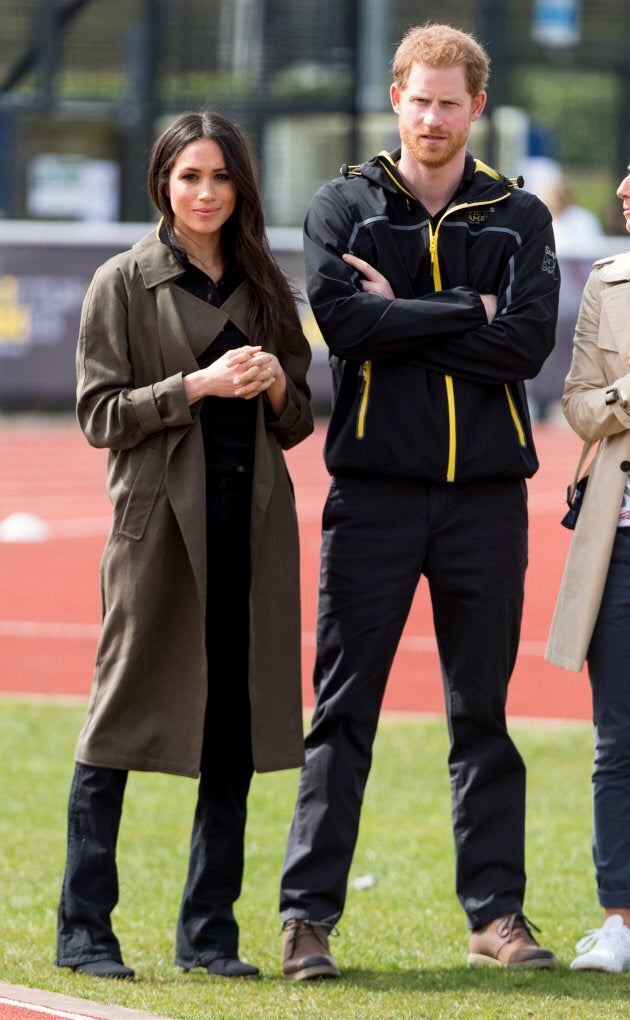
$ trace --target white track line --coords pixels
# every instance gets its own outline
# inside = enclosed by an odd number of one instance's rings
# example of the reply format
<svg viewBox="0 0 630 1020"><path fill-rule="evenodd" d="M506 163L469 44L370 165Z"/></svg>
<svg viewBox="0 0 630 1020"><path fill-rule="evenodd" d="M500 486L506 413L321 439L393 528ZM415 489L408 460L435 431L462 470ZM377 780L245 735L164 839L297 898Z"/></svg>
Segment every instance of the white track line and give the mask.
<svg viewBox="0 0 630 1020"><path fill-rule="evenodd" d="M34 638L76 640L94 640L100 635L100 624L0 620L0 637ZM437 653L437 646L435 638L431 636L403 635L398 646L401 651L424 653ZM519 651L520 656L543 657L546 646L546 641L525 641L520 642ZM315 632L302 632L302 642L305 647L315 647L316 637Z"/></svg>
<svg viewBox="0 0 630 1020"><path fill-rule="evenodd" d="M0 997L0 1008L3 1004L13 1008L17 1008L25 1010L30 1013L35 1013L49 1015L64 1018L67 1020L86 1020L86 1017L94 1017L94 1013L83 1013L83 1014L68 1012L40 1005L36 1005L29 1002Z"/></svg>
<svg viewBox="0 0 630 1020"><path fill-rule="evenodd" d="M42 638L80 640L92 640L98 637L100 630L100 624L80 623L70 623L27 621L0 620L0 637L37 638Z"/></svg>

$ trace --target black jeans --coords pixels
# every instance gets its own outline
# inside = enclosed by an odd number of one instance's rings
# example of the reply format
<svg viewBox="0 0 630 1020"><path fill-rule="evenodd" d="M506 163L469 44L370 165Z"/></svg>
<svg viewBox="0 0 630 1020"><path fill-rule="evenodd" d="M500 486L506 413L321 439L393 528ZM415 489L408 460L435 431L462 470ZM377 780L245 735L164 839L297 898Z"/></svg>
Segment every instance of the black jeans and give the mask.
<svg viewBox="0 0 630 1020"><path fill-rule="evenodd" d="M57 966L72 966L104 958L110 958L122 962L119 944L111 925L110 915L118 900L118 878L116 864L116 847L127 775L127 771L93 767L76 764L71 787L68 808L67 859L58 912Z"/></svg>
<svg viewBox="0 0 630 1020"><path fill-rule="evenodd" d="M421 575L428 579L441 662L450 739L449 769L451 782L457 892L471 928L522 907L525 886L524 853L525 766L507 731L505 712L508 683L517 654L527 559L527 512L525 483L519 480L493 483L431 485L386 479L334 478L324 511L315 675L316 705L286 853L280 893L281 917L337 920L342 913L379 713L391 664Z"/></svg>
<svg viewBox="0 0 630 1020"><path fill-rule="evenodd" d="M187 969L205 965L218 956L235 956L238 951L238 927L232 906L240 895L244 863L243 852L247 797L253 771L248 683L249 611L249 524L251 489L250 479L219 476L208 480L208 595L206 625L208 660L208 697L196 811L192 831L189 868L178 919L176 939L176 963ZM77 763L69 797L67 860L58 913L57 965L70 966L103 958L122 959L119 944L112 928L111 913L118 901L116 846L128 772Z"/></svg>
<svg viewBox="0 0 630 1020"><path fill-rule="evenodd" d="M599 903L604 908L630 907L630 694L628 686L630 672L630 643L628 639L628 622L630 618L630 528L618 528L598 616L587 657L593 700L593 718L595 729L595 756L593 776L593 851Z"/></svg>

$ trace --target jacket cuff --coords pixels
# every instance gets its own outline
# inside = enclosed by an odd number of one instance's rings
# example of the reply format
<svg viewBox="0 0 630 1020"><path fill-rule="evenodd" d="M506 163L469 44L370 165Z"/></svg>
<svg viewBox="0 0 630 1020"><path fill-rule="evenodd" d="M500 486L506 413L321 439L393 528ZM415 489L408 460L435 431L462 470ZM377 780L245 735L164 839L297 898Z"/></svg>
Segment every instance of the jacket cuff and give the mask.
<svg viewBox="0 0 630 1020"><path fill-rule="evenodd" d="M169 427L188 425L194 420L185 394L182 372L178 374L155 384L132 391L131 397L140 428L145 434L149 435Z"/></svg>

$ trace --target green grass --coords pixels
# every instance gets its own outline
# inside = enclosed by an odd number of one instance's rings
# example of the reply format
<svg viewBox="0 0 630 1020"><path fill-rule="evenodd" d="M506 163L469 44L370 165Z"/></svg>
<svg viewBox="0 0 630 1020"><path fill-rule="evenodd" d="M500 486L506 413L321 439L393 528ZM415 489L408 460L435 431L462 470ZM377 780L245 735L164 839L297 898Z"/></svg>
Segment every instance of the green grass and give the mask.
<svg viewBox="0 0 630 1020"><path fill-rule="evenodd" d="M210 1020L308 1020L333 1017L342 1020L456 1020L460 1018L626 1018L630 975L574 973L568 968L575 942L585 928L600 924L590 857L592 736L589 726L515 724L512 728L528 766L528 893L525 911L543 930L542 940L558 954L562 964L551 972L507 972L497 968L468 968L465 963L467 939L464 917L453 893L453 860L444 721L384 718L379 733L351 878L371 873L377 880L373 888L351 892L333 951L344 975L342 981L289 983L280 974L281 940L277 909L277 884L297 783L296 771L256 777L250 799L246 878L238 908L242 956L261 967L263 978L247 981L210 980L202 970L186 975L173 966L173 934L185 871L196 784L186 779L134 773L130 776L119 846L121 897L114 921L126 961L137 969L137 981L117 983L83 977L53 966L56 908L65 855L65 815L74 744L83 714L82 706L4 699L1 706L0 907L1 978L6 981L131 1007L171 1017Z"/></svg>

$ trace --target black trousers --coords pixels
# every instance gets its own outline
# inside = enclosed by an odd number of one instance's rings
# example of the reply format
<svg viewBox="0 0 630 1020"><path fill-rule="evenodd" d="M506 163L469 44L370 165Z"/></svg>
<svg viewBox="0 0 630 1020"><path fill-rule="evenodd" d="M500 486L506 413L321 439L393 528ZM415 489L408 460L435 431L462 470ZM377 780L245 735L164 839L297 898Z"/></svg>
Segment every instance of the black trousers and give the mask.
<svg viewBox="0 0 630 1020"><path fill-rule="evenodd" d="M618 527L598 615L587 657L593 702L593 719L595 730L595 755L593 777L593 808L594 822L592 848L599 903L604 908L614 909L630 904L630 699L628 695L628 677L630 673L630 643L628 639L628 621L630 617L630 528Z"/></svg>
<svg viewBox="0 0 630 1020"><path fill-rule="evenodd" d="M197 803L193 825L188 872L177 923L175 963L187 969L203 966L218 956L237 955L239 931L232 907L240 895L244 865L244 840L247 798L253 770L248 682L249 614L249 527L251 480L219 476L208 480L208 596L206 634L209 667L208 696ZM112 927L111 914L118 901L117 841L128 774L123 770L76 764L69 798L67 859L58 912L57 965L70 966L103 958L121 959L120 946Z"/></svg>
<svg viewBox="0 0 630 1020"><path fill-rule="evenodd" d="M522 613L524 577L527 563L527 512L525 483L519 480L471 484L435 485L384 479L334 478L324 512L315 674L316 703L281 880L280 907L283 920L294 917L338 920L344 908L349 871L358 833L359 819L381 704L392 661L421 575L428 579L441 664L450 741L449 766L456 859L456 889L471 928L522 907L525 888L524 851L525 767L506 729L505 707L508 683L516 658Z"/></svg>

